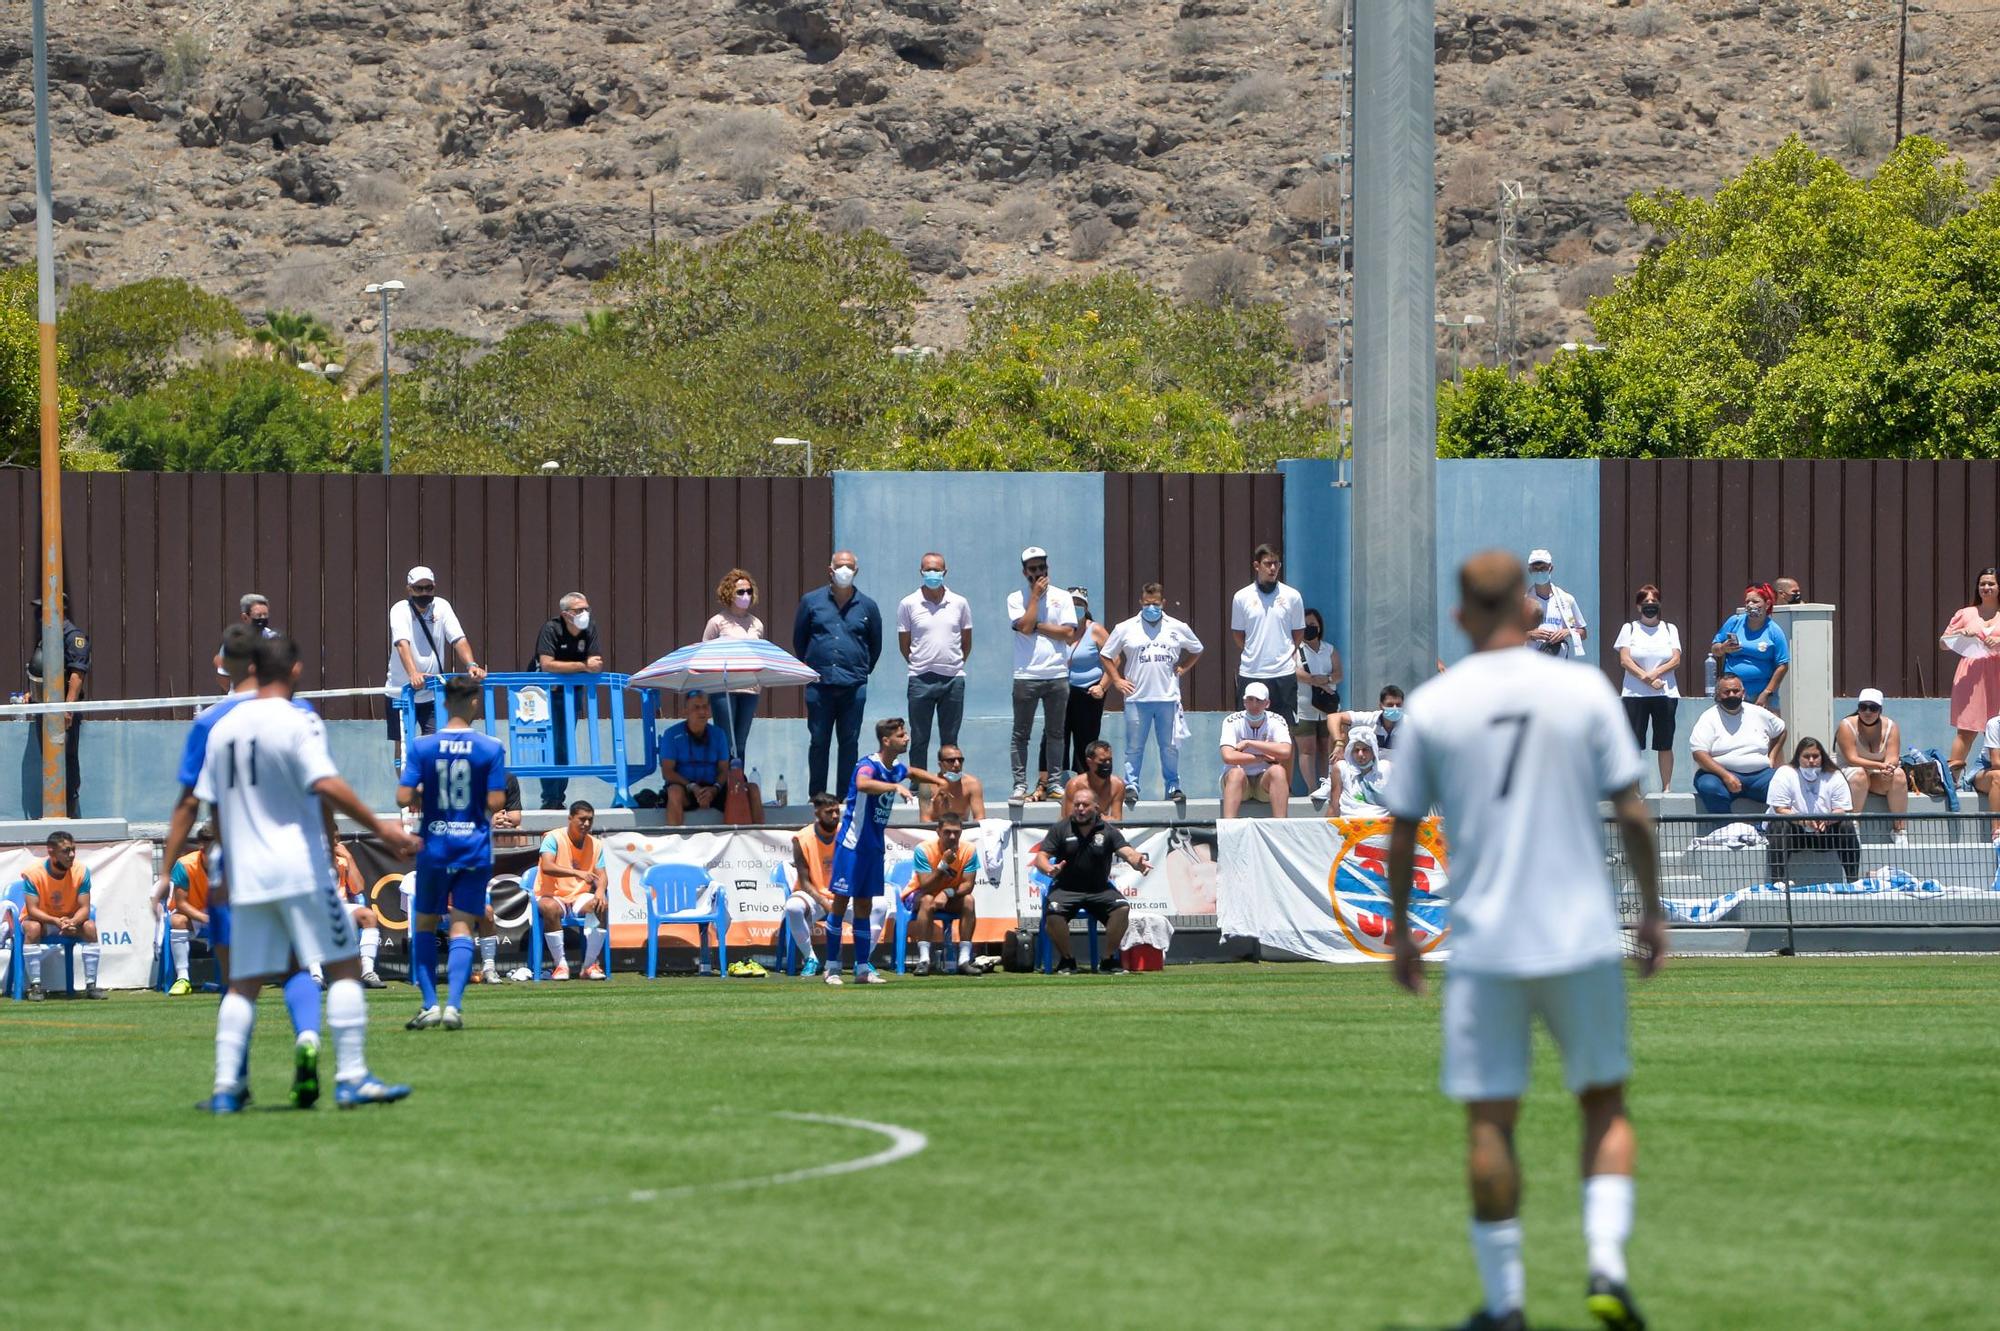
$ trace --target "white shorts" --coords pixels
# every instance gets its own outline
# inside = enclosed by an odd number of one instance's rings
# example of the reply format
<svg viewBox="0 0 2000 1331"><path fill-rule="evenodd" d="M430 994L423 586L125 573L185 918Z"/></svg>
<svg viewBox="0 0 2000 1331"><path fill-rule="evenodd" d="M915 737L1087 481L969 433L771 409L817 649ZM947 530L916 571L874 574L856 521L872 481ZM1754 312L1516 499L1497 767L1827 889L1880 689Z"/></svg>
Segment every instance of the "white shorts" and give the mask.
<svg viewBox="0 0 2000 1331"><path fill-rule="evenodd" d="M350 921L354 921L358 915L359 911L367 907L368 903L364 899L343 898L342 907Z"/></svg>
<svg viewBox="0 0 2000 1331"><path fill-rule="evenodd" d="M350 959L358 956L358 939L354 925L329 888L265 903L233 904L231 914L231 972L238 976L284 975L290 972L293 956L302 968Z"/></svg>
<svg viewBox="0 0 2000 1331"><path fill-rule="evenodd" d="M1630 1075L1623 965L1614 959L1577 972L1528 979L1447 971L1443 999L1443 1053L1440 1082L1445 1095L1460 1101L1521 1099L1529 1084L1532 1020L1539 1014L1562 1054L1565 1085L1571 1094L1624 1082Z"/></svg>
<svg viewBox="0 0 2000 1331"><path fill-rule="evenodd" d="M828 917L828 910L809 894L802 892L790 893L790 899L803 902L809 923L821 923Z"/></svg>

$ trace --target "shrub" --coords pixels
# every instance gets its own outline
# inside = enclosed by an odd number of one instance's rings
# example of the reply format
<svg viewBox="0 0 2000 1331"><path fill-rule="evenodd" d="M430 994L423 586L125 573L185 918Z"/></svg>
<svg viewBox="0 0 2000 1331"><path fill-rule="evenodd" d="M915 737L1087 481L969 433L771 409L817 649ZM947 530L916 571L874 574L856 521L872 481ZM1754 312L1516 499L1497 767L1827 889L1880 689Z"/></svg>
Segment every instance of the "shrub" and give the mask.
<svg viewBox="0 0 2000 1331"><path fill-rule="evenodd" d="M1070 257L1073 261L1086 262L1099 258L1108 250L1118 235L1118 227L1103 216L1094 216L1073 227L1071 233Z"/></svg>
<svg viewBox="0 0 2000 1331"><path fill-rule="evenodd" d="M1180 289L1184 300L1208 306L1247 306L1253 303L1261 279L1261 265L1253 256L1232 248L1197 257L1189 263L1183 273Z"/></svg>
<svg viewBox="0 0 2000 1331"><path fill-rule="evenodd" d="M192 28L185 28L173 34L164 53L163 84L170 94L178 95L197 83L210 62L212 54L210 42L206 35Z"/></svg>
<svg viewBox="0 0 2000 1331"><path fill-rule="evenodd" d="M1288 86L1281 76L1268 72L1252 73L1240 80L1224 93L1217 106L1218 114L1225 118L1239 113L1262 114L1276 110L1283 106L1289 94Z"/></svg>
<svg viewBox="0 0 2000 1331"><path fill-rule="evenodd" d="M1834 99L1829 79L1823 71L1815 71L1809 78L1806 90L1806 99L1811 109L1824 111L1833 105Z"/></svg>

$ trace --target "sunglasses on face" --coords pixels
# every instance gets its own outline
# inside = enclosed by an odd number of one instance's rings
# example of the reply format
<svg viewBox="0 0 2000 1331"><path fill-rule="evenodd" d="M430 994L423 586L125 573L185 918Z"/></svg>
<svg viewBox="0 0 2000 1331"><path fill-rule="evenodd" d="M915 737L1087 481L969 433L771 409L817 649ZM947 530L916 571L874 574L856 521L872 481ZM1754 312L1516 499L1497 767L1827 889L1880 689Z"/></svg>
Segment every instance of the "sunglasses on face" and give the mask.
<svg viewBox="0 0 2000 1331"><path fill-rule="evenodd" d="M1863 703L1858 705L1858 710L1865 712L1880 712L1883 707L1879 704Z"/></svg>

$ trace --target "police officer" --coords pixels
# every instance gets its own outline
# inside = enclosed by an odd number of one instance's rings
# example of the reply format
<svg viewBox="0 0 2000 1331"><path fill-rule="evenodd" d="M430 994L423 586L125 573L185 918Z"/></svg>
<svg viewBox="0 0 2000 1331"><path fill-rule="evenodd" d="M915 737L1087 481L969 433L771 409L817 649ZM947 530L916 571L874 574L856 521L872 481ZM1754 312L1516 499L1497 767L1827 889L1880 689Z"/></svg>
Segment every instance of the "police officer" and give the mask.
<svg viewBox="0 0 2000 1331"><path fill-rule="evenodd" d="M544 623L538 635L531 669L566 676L602 672L605 667L597 626L593 623L588 599L583 592L571 592L559 599L558 614ZM574 721L567 709L568 688L551 688L554 758L557 763L567 763L574 738ZM567 779L545 777L541 782L541 809L558 810L565 808ZM567 677L563 683L582 682Z"/></svg>
<svg viewBox="0 0 2000 1331"><path fill-rule="evenodd" d="M70 702L81 701L91 662L91 640L70 620L71 604L68 593L64 592L62 598L62 636L64 663L63 699ZM74 713L57 714L66 720L66 810L70 817L79 816L81 717ZM43 600L38 597L31 601L34 613L31 637L36 644L27 665L31 701L43 701L44 669L40 634ZM38 749L41 743L43 714L32 717L33 741Z"/></svg>

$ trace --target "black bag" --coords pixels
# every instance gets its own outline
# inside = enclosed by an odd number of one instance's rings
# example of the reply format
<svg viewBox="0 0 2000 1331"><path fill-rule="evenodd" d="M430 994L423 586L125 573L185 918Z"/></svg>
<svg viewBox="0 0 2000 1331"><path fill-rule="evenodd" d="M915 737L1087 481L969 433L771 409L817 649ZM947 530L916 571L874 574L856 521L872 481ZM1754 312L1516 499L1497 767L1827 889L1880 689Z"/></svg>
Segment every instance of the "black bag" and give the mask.
<svg viewBox="0 0 2000 1331"><path fill-rule="evenodd" d="M1033 971L1036 935L1032 932L1018 929L1009 931L1004 935L1001 953L1001 965L1004 970L1015 973L1027 973Z"/></svg>
<svg viewBox="0 0 2000 1331"><path fill-rule="evenodd" d="M1309 686L1309 695L1312 705L1324 717L1330 718L1341 710L1338 689L1323 689L1317 686ZM1298 648L1301 665L1310 671L1310 667L1306 660L1303 648Z"/></svg>

